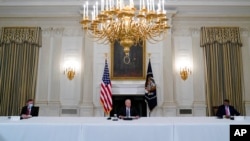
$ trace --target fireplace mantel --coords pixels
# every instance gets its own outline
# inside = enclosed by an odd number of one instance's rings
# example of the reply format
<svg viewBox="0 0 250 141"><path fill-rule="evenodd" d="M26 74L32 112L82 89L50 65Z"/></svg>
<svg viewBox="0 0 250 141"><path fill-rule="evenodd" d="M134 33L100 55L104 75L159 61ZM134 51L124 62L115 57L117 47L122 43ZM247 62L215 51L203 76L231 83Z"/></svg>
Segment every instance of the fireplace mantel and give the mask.
<svg viewBox="0 0 250 141"><path fill-rule="evenodd" d="M135 95L144 95L145 93L145 81L112 81L112 93L115 95L129 95L127 94L132 95L130 94Z"/></svg>

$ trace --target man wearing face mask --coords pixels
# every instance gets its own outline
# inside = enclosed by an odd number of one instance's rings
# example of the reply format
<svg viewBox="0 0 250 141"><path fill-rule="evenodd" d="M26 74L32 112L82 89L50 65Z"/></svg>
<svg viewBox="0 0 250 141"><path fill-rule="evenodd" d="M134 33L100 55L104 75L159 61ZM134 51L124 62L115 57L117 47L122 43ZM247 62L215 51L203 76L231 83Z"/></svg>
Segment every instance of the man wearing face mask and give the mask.
<svg viewBox="0 0 250 141"><path fill-rule="evenodd" d="M30 118L34 116L38 116L39 108L40 107L36 107L35 108L33 99L28 99L26 105L27 106L22 107L21 114L20 113L21 117L19 118L23 119L27 119Z"/></svg>

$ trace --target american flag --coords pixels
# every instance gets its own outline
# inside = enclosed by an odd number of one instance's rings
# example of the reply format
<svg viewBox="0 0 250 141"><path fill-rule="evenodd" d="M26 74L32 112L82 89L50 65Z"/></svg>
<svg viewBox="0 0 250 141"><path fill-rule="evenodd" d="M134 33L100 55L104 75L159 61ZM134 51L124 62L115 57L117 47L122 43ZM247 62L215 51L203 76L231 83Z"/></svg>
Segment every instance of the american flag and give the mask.
<svg viewBox="0 0 250 141"><path fill-rule="evenodd" d="M110 112L112 109L112 96L111 83L109 75L109 71L108 67L107 60L105 60L105 66L103 76L102 78L101 89L100 99L104 109L104 111L106 114Z"/></svg>

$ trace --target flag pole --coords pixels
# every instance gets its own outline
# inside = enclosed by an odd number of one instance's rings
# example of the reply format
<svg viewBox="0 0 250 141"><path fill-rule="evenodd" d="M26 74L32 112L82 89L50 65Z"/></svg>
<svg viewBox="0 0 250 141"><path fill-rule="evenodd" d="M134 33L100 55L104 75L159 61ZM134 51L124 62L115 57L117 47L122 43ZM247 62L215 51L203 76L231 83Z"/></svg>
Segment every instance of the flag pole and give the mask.
<svg viewBox="0 0 250 141"><path fill-rule="evenodd" d="M148 106L147 107L148 113L148 117L152 116L151 115L151 112Z"/></svg>
<svg viewBox="0 0 250 141"><path fill-rule="evenodd" d="M105 113L106 115L106 117L110 117L110 112Z"/></svg>
<svg viewBox="0 0 250 141"><path fill-rule="evenodd" d="M148 104L149 103L145 100L147 107L146 105L147 109L147 117L150 117L150 110Z"/></svg>

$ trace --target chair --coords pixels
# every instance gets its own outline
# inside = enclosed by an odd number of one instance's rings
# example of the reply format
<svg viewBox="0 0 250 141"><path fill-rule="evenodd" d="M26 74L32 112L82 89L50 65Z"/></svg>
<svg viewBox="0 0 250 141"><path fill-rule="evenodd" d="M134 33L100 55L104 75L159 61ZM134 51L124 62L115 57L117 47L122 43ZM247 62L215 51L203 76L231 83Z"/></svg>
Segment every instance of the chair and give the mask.
<svg viewBox="0 0 250 141"><path fill-rule="evenodd" d="M38 116L39 114L39 107L35 106L32 108L32 116Z"/></svg>

